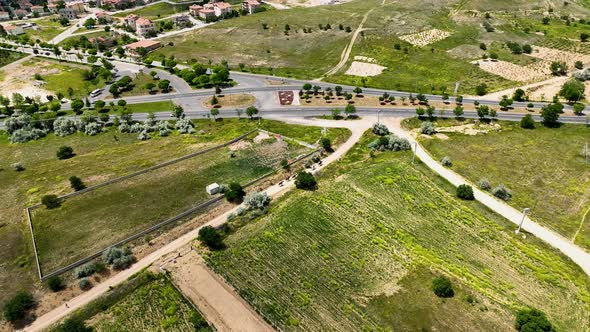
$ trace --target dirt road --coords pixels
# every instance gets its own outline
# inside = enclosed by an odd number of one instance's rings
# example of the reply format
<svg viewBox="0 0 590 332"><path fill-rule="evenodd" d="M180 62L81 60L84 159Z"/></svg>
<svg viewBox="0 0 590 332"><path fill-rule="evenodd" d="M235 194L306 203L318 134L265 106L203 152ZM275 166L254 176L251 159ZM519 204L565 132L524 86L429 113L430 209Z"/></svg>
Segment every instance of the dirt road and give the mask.
<svg viewBox="0 0 590 332"><path fill-rule="evenodd" d="M204 315L215 327L219 331L252 332L256 331L269 332L274 330L235 292L236 291L208 268L202 258L194 251L188 251L188 253L166 264L165 268L170 272L175 283L181 290L200 310Z"/></svg>

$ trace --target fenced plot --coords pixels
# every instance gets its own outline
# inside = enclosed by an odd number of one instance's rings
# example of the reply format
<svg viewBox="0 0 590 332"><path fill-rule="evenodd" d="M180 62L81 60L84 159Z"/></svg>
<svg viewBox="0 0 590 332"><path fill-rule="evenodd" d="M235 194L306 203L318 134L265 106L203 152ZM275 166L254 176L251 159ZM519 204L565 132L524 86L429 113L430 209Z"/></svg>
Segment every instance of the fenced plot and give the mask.
<svg viewBox="0 0 590 332"><path fill-rule="evenodd" d="M238 182L243 183L253 180L275 169L282 159L290 159L310 149L272 139L260 141L247 138L228 147L224 147L99 188L64 200L59 208L50 210L42 206L31 210L31 220L40 263L40 269L43 275L84 258L130 236L179 214L211 198L205 191L205 186L213 182L222 183Z"/></svg>

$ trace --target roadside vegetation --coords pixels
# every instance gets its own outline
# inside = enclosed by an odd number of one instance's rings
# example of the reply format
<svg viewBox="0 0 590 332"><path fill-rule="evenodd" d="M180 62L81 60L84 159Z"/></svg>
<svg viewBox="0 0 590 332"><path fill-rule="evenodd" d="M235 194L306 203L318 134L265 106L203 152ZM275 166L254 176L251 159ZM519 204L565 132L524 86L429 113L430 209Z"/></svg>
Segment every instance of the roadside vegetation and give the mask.
<svg viewBox="0 0 590 332"><path fill-rule="evenodd" d="M297 191L271 204L268 213L238 229L224 239L226 249L209 253L207 259L210 265L237 289L239 293L272 323L282 330L373 330L386 329L419 330L509 330L517 326L517 312L528 307L540 309L557 329L586 330L590 325L586 312L590 307L590 282L581 269L554 250L531 237L524 240L514 236L512 225L475 202L455 198L455 188L435 175L419 162L411 165L411 152L370 151L368 145L383 137L368 133L338 164L332 165L321 175L316 191Z"/></svg>

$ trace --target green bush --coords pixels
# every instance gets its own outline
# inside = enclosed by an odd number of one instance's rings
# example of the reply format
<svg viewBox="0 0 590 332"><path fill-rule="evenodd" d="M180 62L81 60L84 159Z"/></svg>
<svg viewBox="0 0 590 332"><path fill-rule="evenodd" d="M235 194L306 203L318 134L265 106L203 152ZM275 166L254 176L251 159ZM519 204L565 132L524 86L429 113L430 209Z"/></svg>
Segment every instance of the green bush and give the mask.
<svg viewBox="0 0 590 332"><path fill-rule="evenodd" d="M76 317L72 317L67 319L53 331L56 332L90 332L94 331L94 328L86 326L83 320L80 319Z"/></svg>
<svg viewBox="0 0 590 332"><path fill-rule="evenodd" d="M198 240L202 242L207 245L211 249L215 250L224 248L223 240L221 236L217 230L211 226L203 226L199 231L198 236Z"/></svg>
<svg viewBox="0 0 590 332"><path fill-rule="evenodd" d="M527 332L547 332L556 331L552 325L547 318L545 314L541 311L537 309L532 308L530 309L524 309L520 310L517 314L516 320L515 327L518 331Z"/></svg>
<svg viewBox="0 0 590 332"><path fill-rule="evenodd" d="M91 288L92 286L91 282L86 278L82 278L79 282L79 286L81 290L87 290Z"/></svg>
<svg viewBox="0 0 590 332"><path fill-rule="evenodd" d="M432 280L432 289L437 296L443 298L449 298L454 296L454 291L450 280L446 277L442 276L439 276Z"/></svg>
<svg viewBox="0 0 590 332"><path fill-rule="evenodd" d="M450 157L446 156L441 160L441 164L446 167L451 167L452 165L452 159L451 161Z"/></svg>
<svg viewBox="0 0 590 332"><path fill-rule="evenodd" d="M526 114L521 120L520 123L520 127L526 129L534 129L535 127L535 123L531 115L530 114Z"/></svg>
<svg viewBox="0 0 590 332"><path fill-rule="evenodd" d="M15 322L26 317L27 311L33 307L35 303L33 298L31 294L25 291L19 291L14 297L4 304L3 311L4 317L7 321L11 322Z"/></svg>
<svg viewBox="0 0 590 332"><path fill-rule="evenodd" d="M317 182L314 176L310 173L304 171L300 171L297 175L295 182L296 188L306 190L313 190L317 188Z"/></svg>
<svg viewBox="0 0 590 332"><path fill-rule="evenodd" d="M54 277L49 278L47 282L48 288L54 292L56 292L61 291L65 286L61 277L57 276L52 276Z"/></svg>
<svg viewBox="0 0 590 332"><path fill-rule="evenodd" d="M57 195L51 194L47 195L44 195L41 200L41 203L46 206L47 209L51 209L56 208L60 206L60 201Z"/></svg>
<svg viewBox="0 0 590 332"><path fill-rule="evenodd" d="M457 197L466 200L473 200L474 196L472 187L466 184L462 184L457 187L457 189L456 193Z"/></svg>
<svg viewBox="0 0 590 332"><path fill-rule="evenodd" d="M71 187L76 191L78 191L86 188L86 187L82 180L76 176L71 176L69 179Z"/></svg>
<svg viewBox="0 0 590 332"><path fill-rule="evenodd" d="M330 139L326 137L323 137L320 142L323 149L328 152L333 152Z"/></svg>
<svg viewBox="0 0 590 332"><path fill-rule="evenodd" d="M245 193L242 187L239 183L230 183L226 190L224 192L224 197L230 202L237 203L241 202L243 198L245 195Z"/></svg>
<svg viewBox="0 0 590 332"><path fill-rule="evenodd" d="M60 147L59 147L56 153L57 158L61 160L66 159L68 159L74 156L73 150L71 147L67 146L62 146Z"/></svg>

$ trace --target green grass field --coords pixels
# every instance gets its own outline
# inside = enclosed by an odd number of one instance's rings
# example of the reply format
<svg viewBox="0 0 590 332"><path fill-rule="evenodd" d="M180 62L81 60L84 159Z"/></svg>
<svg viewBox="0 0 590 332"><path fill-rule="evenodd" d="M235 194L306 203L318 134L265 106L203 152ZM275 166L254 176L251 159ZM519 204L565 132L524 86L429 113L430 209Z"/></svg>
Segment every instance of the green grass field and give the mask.
<svg viewBox="0 0 590 332"><path fill-rule="evenodd" d="M39 208L32 211L32 218L42 270L46 273L74 262L109 246L157 223L166 220L210 199L205 190L206 186L212 183L247 183L277 168L282 159L290 159L308 151L300 146L281 147L262 143L243 150L234 151L234 156L230 158L230 148L223 148L114 184L65 200L59 209L51 209ZM70 160L75 163L76 156Z"/></svg>
<svg viewBox="0 0 590 332"><path fill-rule="evenodd" d="M173 41L174 46L168 46L156 51L153 57L174 55L178 60L187 61L193 58L201 62L228 60L231 66L235 68L242 62L247 70L267 74L271 71L276 75L297 77L306 79L319 77L339 62L341 53L353 34L338 29L339 24L356 29L368 7L375 5L377 0L361 1L357 1L337 6L323 6L311 8L298 8L282 11L270 11L226 20L196 31L164 39L163 45ZM333 28L325 32L319 29L318 24L329 25ZM303 33L304 28L312 28L312 33ZM290 28L288 35L284 33L287 23ZM263 28L262 23L267 24L268 30ZM193 52L196 47L200 52Z"/></svg>
<svg viewBox="0 0 590 332"><path fill-rule="evenodd" d="M119 13L113 16L120 17L124 17L128 15L133 14L153 20L156 19L162 18L187 11L188 5L174 5L167 3L161 2L163 3L158 3L141 8L134 11Z"/></svg>
<svg viewBox="0 0 590 332"><path fill-rule="evenodd" d="M13 62L18 60L24 57L25 55L26 54L10 51L4 50L0 50L0 67L2 67ZM2 76L1 78L0 76L0 80L4 80L4 76Z"/></svg>
<svg viewBox="0 0 590 332"><path fill-rule="evenodd" d="M164 101L152 102L136 104L126 104L126 108L133 113L137 113L164 112L171 111L175 104L168 100L169 101Z"/></svg>
<svg viewBox="0 0 590 332"><path fill-rule="evenodd" d="M192 331L207 332L212 330L203 317L182 295L165 276L144 271L133 276L129 279L95 300L74 312L69 318L76 318L84 321L86 325L91 327L98 331ZM54 325L50 331L54 331L58 325Z"/></svg>
<svg viewBox="0 0 590 332"><path fill-rule="evenodd" d="M72 98L85 98L91 91L105 86L105 81L99 78L95 81L85 81L82 74L84 70L90 70L89 66L67 63L62 63L51 60L36 58L22 63L22 66L43 68L48 74L42 74L43 81L47 82L45 83L44 88L55 93L61 92L66 98L70 98L68 92L68 88L73 88L73 93ZM33 80L34 76L29 79Z"/></svg>
<svg viewBox="0 0 590 332"><path fill-rule="evenodd" d="M29 29L25 30L26 34L34 41L38 39L48 42L64 31L68 28L63 26L57 21L52 21L52 18L58 17L55 15L32 21L32 22L36 22L40 29L38 30Z"/></svg>
<svg viewBox="0 0 590 332"><path fill-rule="evenodd" d="M185 300L177 289L163 276L155 280L145 284L135 290L113 306L92 318L91 326L95 327L97 332L124 331L146 331L151 330L180 331L190 331L195 330L192 320L203 320L202 316ZM200 331L213 331L206 325Z"/></svg>
<svg viewBox="0 0 590 332"><path fill-rule="evenodd" d="M379 153L371 158L365 144L374 139L371 133L337 164L331 165L321 177L318 190L313 192L297 191L274 203L268 214L238 229L224 240L228 249L211 253L207 259L210 265L236 288L240 294L271 322L284 331L321 331L325 330L360 331L400 330L405 331L473 331L512 330L516 308L531 306L544 310L559 330L583 331L590 327L590 281L581 269L554 250L532 237L525 240L514 235L512 225L477 203L458 200L453 187L433 174L422 163L410 164L411 152ZM441 300L432 294L430 283L433 277L441 274L450 276L457 292L453 299Z"/></svg>
<svg viewBox="0 0 590 332"><path fill-rule="evenodd" d="M422 139L421 143L437 160L449 155L453 162L453 169L475 183L482 178L487 178L493 187L502 183L512 190L513 198L508 203L518 209L531 208L531 218L561 234L581 246L590 249L590 220L588 211L590 207L590 165L586 164L581 154L585 144L590 144L590 128L582 125L564 125L560 128L553 129L545 128L538 124L535 130L527 130L520 128L518 123L501 122L502 130L484 135L471 136L459 134L449 134L449 140L431 139Z"/></svg>
<svg viewBox="0 0 590 332"><path fill-rule="evenodd" d="M137 134L123 134L111 131L95 136L86 136L82 134L60 137L50 134L45 138L23 144L10 144L6 132L0 131L0 180L3 196L0 202L0 215L4 216L0 222L0 262L3 267L0 271L0 306L19 289L32 289L37 282L35 265L30 236L25 223L24 207L38 203L43 195L52 193L63 194L71 191L68 181L69 176L75 175L83 179L87 185L93 185L123 175L138 171L152 165L200 150L209 145L227 141L257 127L258 122L244 119L224 119L216 122L206 119L193 121L197 131L203 130L204 134L186 135L173 134L165 138L153 138L146 143L137 140ZM296 126L268 120L262 120L262 127L269 130L313 143L321 136L321 128ZM65 163L57 159L55 155L57 148L64 145L72 146L77 156ZM338 142L351 133L347 131L330 129L327 134ZM21 162L26 169L22 172L13 172L11 164Z"/></svg>

